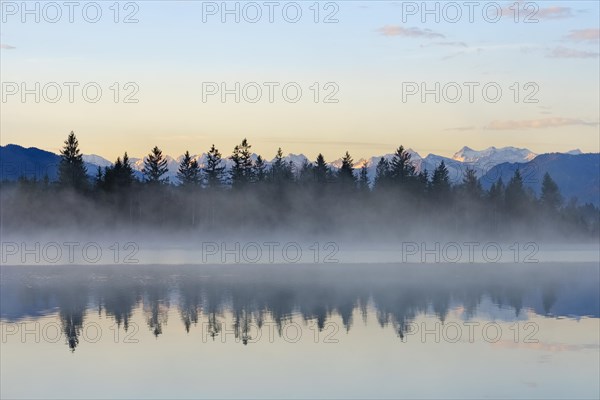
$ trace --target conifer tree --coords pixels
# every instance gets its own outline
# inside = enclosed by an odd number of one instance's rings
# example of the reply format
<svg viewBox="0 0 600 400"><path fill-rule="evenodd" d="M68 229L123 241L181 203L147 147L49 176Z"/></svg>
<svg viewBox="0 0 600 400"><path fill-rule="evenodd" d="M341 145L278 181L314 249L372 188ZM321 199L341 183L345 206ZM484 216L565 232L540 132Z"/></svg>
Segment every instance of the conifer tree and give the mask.
<svg viewBox="0 0 600 400"><path fill-rule="evenodd" d="M186 151L178 169L177 177L181 184L185 187L192 186L196 186L200 183L201 179L201 170L196 160L192 158L188 151Z"/></svg>
<svg viewBox="0 0 600 400"><path fill-rule="evenodd" d="M375 186L377 188L382 188L387 186L390 180L390 166L388 161L383 157L381 157L376 167Z"/></svg>
<svg viewBox="0 0 600 400"><path fill-rule="evenodd" d="M253 181L253 163L250 151L251 146L245 137L240 145L236 145L231 158L234 164L231 171L231 178L233 187L241 187Z"/></svg>
<svg viewBox="0 0 600 400"><path fill-rule="evenodd" d="M440 200L447 195L450 191L451 187L449 177L449 173L444 161L442 160L438 167L434 170L430 185L430 191L434 199Z"/></svg>
<svg viewBox="0 0 600 400"><path fill-rule="evenodd" d="M225 166L222 165L222 161L221 154L215 146L214 143L211 148L207 154L206 160L206 164L204 170L205 181L208 188L213 188L218 187L222 185L222 182Z"/></svg>
<svg viewBox="0 0 600 400"><path fill-rule="evenodd" d="M275 157L272 163L271 172L271 178L273 182L280 183L292 180L293 176L293 168L291 162L289 163L286 162L281 148L279 148Z"/></svg>
<svg viewBox="0 0 600 400"><path fill-rule="evenodd" d="M525 191L522 177L519 170L517 169L514 174L512 178L506 188L505 193L505 201L507 209L514 213L518 213L522 210L525 205L527 199L527 195Z"/></svg>
<svg viewBox="0 0 600 400"><path fill-rule="evenodd" d="M472 199L480 199L483 192L479 179L477 178L475 170L471 168L467 168L464 175L462 183L462 188L468 197Z"/></svg>
<svg viewBox="0 0 600 400"><path fill-rule="evenodd" d="M160 184L165 184L169 181L168 177L164 178L162 177L168 172L167 161L163 156L162 151L156 146L155 146L144 161L144 167L142 171L145 177L147 183L155 185Z"/></svg>
<svg viewBox="0 0 600 400"><path fill-rule="evenodd" d="M356 178L353 171L353 160L348 151L347 151L342 159L342 165L338 172L338 179L340 183L344 186L351 187L355 187L356 183Z"/></svg>
<svg viewBox="0 0 600 400"><path fill-rule="evenodd" d="M254 175L255 181L260 183L261 182L265 181L267 177L267 168L265 162L262 157L263 156L258 155L254 167Z"/></svg>
<svg viewBox="0 0 600 400"><path fill-rule="evenodd" d="M407 182L415 176L415 167L411 161L411 154L406 151L402 145L396 150L396 151L389 165L389 169L390 177L393 181L402 184Z"/></svg>
<svg viewBox="0 0 600 400"><path fill-rule="evenodd" d="M370 184L368 176L368 171L366 163L361 167L359 174L358 181L358 189L364 192L368 192L370 188Z"/></svg>
<svg viewBox="0 0 600 400"><path fill-rule="evenodd" d="M80 153L78 141L73 131L71 131L64 143L64 146L60 153L61 157L58 174L58 182L63 187L68 187L80 190L87 188L88 182L87 171L83 161L82 154Z"/></svg>
<svg viewBox="0 0 600 400"><path fill-rule="evenodd" d="M102 188L104 184L104 176L102 168L99 166L98 166L96 175L94 181L94 186L97 190Z"/></svg>
<svg viewBox="0 0 600 400"><path fill-rule="evenodd" d="M326 183L329 177L330 173L330 169L325 160L323 155L319 153L315 162L313 170L314 179L318 184L322 184Z"/></svg>
<svg viewBox="0 0 600 400"><path fill-rule="evenodd" d="M550 175L546 172L543 178L540 200L543 207L544 207L548 210L555 211L562 205L563 200L557 185Z"/></svg>

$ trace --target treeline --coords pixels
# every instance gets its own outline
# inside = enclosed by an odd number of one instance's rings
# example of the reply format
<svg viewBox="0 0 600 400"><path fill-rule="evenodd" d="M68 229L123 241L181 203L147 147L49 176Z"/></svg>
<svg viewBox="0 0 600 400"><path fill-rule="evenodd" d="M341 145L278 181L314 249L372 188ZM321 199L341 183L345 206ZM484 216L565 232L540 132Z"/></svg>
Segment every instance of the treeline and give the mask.
<svg viewBox="0 0 600 400"><path fill-rule="evenodd" d="M320 153L314 163L306 162L299 168L286 161L280 148L270 165L260 156L253 160L250 143L245 139L235 147L230 157L233 166L226 170L222 154L213 144L202 166L186 152L178 170L176 182L170 182L167 176L167 161L158 147L154 147L144 160L143 179L137 179L126 152L111 167L99 168L91 181L86 170L75 134L71 132L64 144L56 182L23 179L13 184L4 183L2 190L2 227L21 229L41 227L78 226L85 229L104 228L126 228L196 230L208 235L220 233L271 233L275 230L303 234L328 234L333 232L357 238L368 238L370 234L403 237L432 234L472 236L481 234L508 239L519 233L531 237L559 235L567 237L596 237L599 233L599 209L591 205L578 206L576 201L565 202L556 183L546 173L539 198L526 186L518 169L509 182L496 181L489 190L484 190L474 170L467 169L461 183L453 185L443 161L432 171L417 171L408 152L401 145L389 161L383 158L377 163L375 181L370 183L366 166L355 172L351 155L347 151L338 170L331 168Z"/></svg>

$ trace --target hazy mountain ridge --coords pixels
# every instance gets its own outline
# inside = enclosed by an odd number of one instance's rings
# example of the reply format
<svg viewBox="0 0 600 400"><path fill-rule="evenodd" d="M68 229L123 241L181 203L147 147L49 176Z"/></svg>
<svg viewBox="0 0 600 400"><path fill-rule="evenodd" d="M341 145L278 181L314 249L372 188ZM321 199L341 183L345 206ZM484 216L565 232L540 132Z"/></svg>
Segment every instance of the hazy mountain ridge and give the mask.
<svg viewBox="0 0 600 400"><path fill-rule="evenodd" d="M508 147L500 148L492 147L478 151L465 146L454 154L452 158L432 154L422 157L412 149L407 149L418 172L426 169L430 174L443 160L447 167L452 183L459 183L468 167L476 171L486 189L500 176L506 184L518 168L522 171L526 185L539 194L543 174L548 171L562 190L564 198L577 197L582 202L600 203L598 192L600 187L599 176L599 153L584 154L578 149L563 153L552 153L539 155L523 148ZM0 146L0 180L16 180L21 174L31 178L42 179L47 175L50 180L56 179L60 156L54 153L34 148L27 148L10 144L6 146ZM394 157L392 153L354 161L356 171L366 165L369 179L374 181L377 164L382 157L389 161ZM99 155L83 155L84 160L89 176L95 176L98 167L104 168L113 164ZM285 161L291 163L296 173L304 164L314 162L304 155L291 153L284 157ZM183 155L176 158L166 155L168 171L167 175L172 182L177 182L177 171ZM145 159L132 157L130 161L137 177L141 179ZM206 153L191 156L202 168L206 162ZM328 163L333 170L341 167L341 158ZM223 158L224 169L229 170L234 163L228 158ZM264 160L268 167L274 160ZM258 154L252 154L252 158L256 160Z"/></svg>

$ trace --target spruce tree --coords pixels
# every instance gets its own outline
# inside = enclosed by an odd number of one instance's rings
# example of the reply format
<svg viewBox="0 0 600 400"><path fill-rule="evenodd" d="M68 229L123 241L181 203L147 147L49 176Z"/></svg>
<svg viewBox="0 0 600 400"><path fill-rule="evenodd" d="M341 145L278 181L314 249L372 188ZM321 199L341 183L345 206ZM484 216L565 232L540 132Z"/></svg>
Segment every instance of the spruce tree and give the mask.
<svg viewBox="0 0 600 400"><path fill-rule="evenodd" d="M490 188L488 196L490 203L497 207L499 207L504 201L504 186L503 182L500 177Z"/></svg>
<svg viewBox="0 0 600 400"><path fill-rule="evenodd" d="M462 188L468 197L472 199L480 199L483 192L479 179L477 178L475 170L471 168L467 168L464 175L462 183Z"/></svg>
<svg viewBox="0 0 600 400"><path fill-rule="evenodd" d="M241 187L253 181L253 163L250 151L251 145L246 141L248 140L244 138L241 144L235 146L231 159L234 164L231 171L231 179L233 187Z"/></svg>
<svg viewBox="0 0 600 400"><path fill-rule="evenodd" d="M103 187L104 183L104 177L102 168L99 166L98 166L96 175L94 181L94 188L97 190L101 189Z"/></svg>
<svg viewBox="0 0 600 400"><path fill-rule="evenodd" d="M108 191L120 190L129 188L135 179L133 170L130 164L127 152L125 152L122 161L120 157L118 157L113 166L105 167L103 186Z"/></svg>
<svg viewBox="0 0 600 400"><path fill-rule="evenodd" d="M505 203L507 211L516 215L521 215L527 212L528 195L525 189L523 180L519 170L517 169L515 173L506 187L505 192Z"/></svg>
<svg viewBox="0 0 600 400"><path fill-rule="evenodd" d="M265 162L262 157L263 156L258 155L254 167L254 174L253 174L256 182L262 182L266 180L267 174L267 169Z"/></svg>
<svg viewBox="0 0 600 400"><path fill-rule="evenodd" d="M195 186L199 184L201 180L201 171L199 166L196 160L192 158L187 150L179 166L177 177L180 182L182 186L186 187L191 186Z"/></svg>
<svg viewBox="0 0 600 400"><path fill-rule="evenodd" d="M355 187L356 183L356 178L353 171L353 160L348 151L347 151L342 159L342 165L339 170L337 176L340 183L344 186L351 187Z"/></svg>
<svg viewBox="0 0 600 400"><path fill-rule="evenodd" d="M292 180L293 176L293 168L291 164L286 162L281 148L279 147L276 155L272 162L271 173L271 178L273 182L280 183Z"/></svg>
<svg viewBox="0 0 600 400"><path fill-rule="evenodd" d="M368 192L370 188L370 184L368 176L368 171L366 163L361 167L359 174L358 181L358 189L364 192Z"/></svg>
<svg viewBox="0 0 600 400"><path fill-rule="evenodd" d="M563 200L559 190L558 186L548 173L546 172L543 178L540 200L543 207L544 207L548 210L555 211L562 205Z"/></svg>
<svg viewBox="0 0 600 400"><path fill-rule="evenodd" d="M415 167L411 161L411 154L406 151L402 145L396 150L389 166L390 177L394 182L401 183L406 183L415 176Z"/></svg>
<svg viewBox="0 0 600 400"><path fill-rule="evenodd" d="M422 169L417 176L417 182L418 190L421 195L424 195L427 191L429 184L429 174L427 170L428 169Z"/></svg>
<svg viewBox="0 0 600 400"><path fill-rule="evenodd" d="M302 184L307 184L311 182L313 175L314 166L307 160L305 159L302 164L298 173L298 182Z"/></svg>
<svg viewBox="0 0 600 400"><path fill-rule="evenodd" d="M446 196L450 191L451 187L449 177L449 173L444 161L442 160L438 167L434 170L430 185L430 191L434 199L440 200Z"/></svg>
<svg viewBox="0 0 600 400"><path fill-rule="evenodd" d="M129 187L136 180L135 175L128 156L128 152L125 152L123 157L122 164L122 170L120 176L120 182L119 182L122 187Z"/></svg>
<svg viewBox="0 0 600 400"><path fill-rule="evenodd" d="M206 164L204 170L205 180L207 187L212 188L218 187L222 185L223 174L224 172L225 166L222 165L222 161L221 154L218 150L213 144L211 148L207 154L206 160Z"/></svg>
<svg viewBox="0 0 600 400"><path fill-rule="evenodd" d="M88 182L87 171L83 161L82 154L80 153L78 141L73 131L71 131L64 143L64 146L60 153L61 154L61 158L59 166L58 182L63 187L68 187L80 190L87 188Z"/></svg>
<svg viewBox="0 0 600 400"><path fill-rule="evenodd" d="M381 157L376 167L375 188L379 189L383 188L389 184L390 178L390 169L389 162L383 157Z"/></svg>
<svg viewBox="0 0 600 400"><path fill-rule="evenodd" d="M316 183L321 184L326 183L329 177L330 173L330 169L325 160L323 155L319 153L317 157L316 161L314 165L313 172L314 178Z"/></svg>
<svg viewBox="0 0 600 400"><path fill-rule="evenodd" d="M145 177L146 182L153 185L164 184L168 183L169 179L168 177L164 178L162 177L168 172L167 161L163 156L162 151L156 146L155 146L144 161L144 167L142 171Z"/></svg>

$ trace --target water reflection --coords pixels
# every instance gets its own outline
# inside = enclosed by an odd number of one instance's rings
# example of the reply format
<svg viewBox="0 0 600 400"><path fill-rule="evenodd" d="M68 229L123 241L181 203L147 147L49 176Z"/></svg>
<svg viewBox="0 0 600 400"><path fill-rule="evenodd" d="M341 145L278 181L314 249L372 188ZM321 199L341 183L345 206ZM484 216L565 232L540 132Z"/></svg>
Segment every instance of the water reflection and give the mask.
<svg viewBox="0 0 600 400"><path fill-rule="evenodd" d="M346 332L351 332L357 314L366 322L368 312L373 312L380 327L393 327L400 339L405 337L408 325L420 315L433 315L441 322L445 321L450 310L459 306L467 320L479 314L497 315L503 309L502 318L516 320L521 318L524 310L548 317L598 317L600 308L598 294L599 273L597 264L537 264L533 265L392 265L280 266L200 266L27 267L2 267L0 284L1 318L4 322L36 319L56 313L69 348L73 350L77 348L86 316L91 312L104 313L127 332L135 311L141 310L148 328L156 338L162 335L172 310L176 309L186 331L190 332L203 320L209 337L216 338L221 334L226 313L231 316L234 335L245 345L252 341L252 326L261 327L267 319L276 324L276 331L281 336L284 325L295 317L314 322L321 332L332 317L339 317Z"/></svg>

